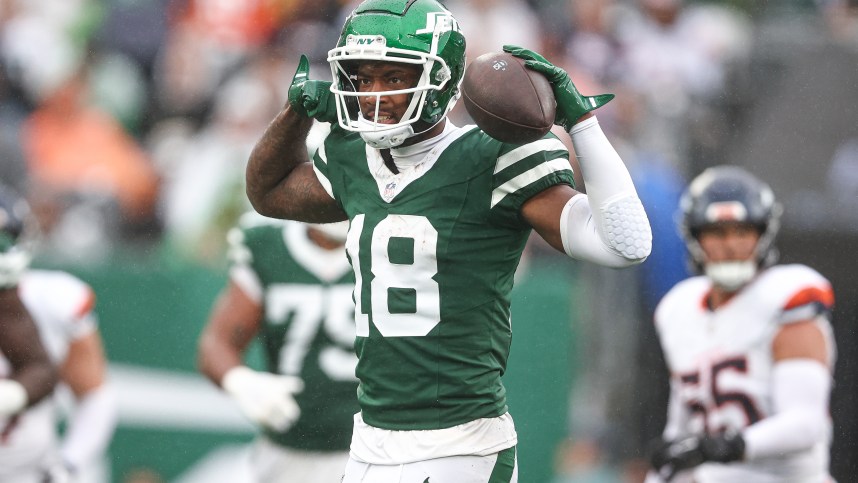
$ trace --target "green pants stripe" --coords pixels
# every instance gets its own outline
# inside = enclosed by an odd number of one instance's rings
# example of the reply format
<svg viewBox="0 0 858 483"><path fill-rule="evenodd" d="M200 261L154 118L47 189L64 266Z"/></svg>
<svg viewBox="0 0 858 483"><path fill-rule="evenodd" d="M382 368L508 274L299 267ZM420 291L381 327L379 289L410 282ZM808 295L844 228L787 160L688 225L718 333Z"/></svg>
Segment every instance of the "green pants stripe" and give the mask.
<svg viewBox="0 0 858 483"><path fill-rule="evenodd" d="M489 479L488 483L510 483L511 481L515 466L515 452L516 448L514 445L513 447L503 450L498 453L497 459Z"/></svg>

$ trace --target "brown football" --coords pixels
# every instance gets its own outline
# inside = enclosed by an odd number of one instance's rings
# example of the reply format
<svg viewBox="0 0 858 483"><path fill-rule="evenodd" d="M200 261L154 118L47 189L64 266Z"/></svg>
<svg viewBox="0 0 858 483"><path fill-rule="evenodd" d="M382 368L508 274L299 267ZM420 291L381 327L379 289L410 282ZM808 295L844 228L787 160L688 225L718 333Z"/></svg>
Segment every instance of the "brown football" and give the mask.
<svg viewBox="0 0 858 483"><path fill-rule="evenodd" d="M556 103L550 83L543 75L526 67L523 60L504 52L484 54L478 57L467 66L462 85L462 100L469 115L480 128L492 137L503 142L520 144L535 141L542 137L551 129L555 116Z"/></svg>

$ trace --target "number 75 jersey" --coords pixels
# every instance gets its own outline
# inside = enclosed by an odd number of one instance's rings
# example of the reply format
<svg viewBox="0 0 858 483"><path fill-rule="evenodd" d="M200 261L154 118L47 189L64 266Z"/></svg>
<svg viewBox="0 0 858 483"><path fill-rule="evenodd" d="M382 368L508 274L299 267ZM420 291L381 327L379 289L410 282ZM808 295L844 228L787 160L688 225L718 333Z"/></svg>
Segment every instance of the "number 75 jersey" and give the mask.
<svg viewBox="0 0 858 483"><path fill-rule="evenodd" d="M371 426L393 430L443 429L481 418L497 417L507 412L504 390L500 378L505 369L511 343L510 300L513 276L531 230L519 217L519 210L524 201L554 184L574 184L566 147L553 135L523 146L502 144L472 126L457 128L449 125L443 134L430 145L423 143L393 150L395 155L410 159L396 175L386 167L378 151L367 146L358 135L334 128L313 160L318 178L351 219L346 249L356 277L355 298L359 387L358 394L364 421Z"/></svg>
<svg viewBox="0 0 858 483"><path fill-rule="evenodd" d="M353 276L342 249L326 250L309 240L306 224L266 219L253 213L242 217L239 226L230 232L230 277L246 294L263 308L264 315L259 332L267 372L299 377L305 382L304 390L295 397L301 409L300 419L286 432L265 431L271 440L286 447L310 451L346 450L349 446L353 415L357 412L354 343L353 305L351 299Z"/></svg>

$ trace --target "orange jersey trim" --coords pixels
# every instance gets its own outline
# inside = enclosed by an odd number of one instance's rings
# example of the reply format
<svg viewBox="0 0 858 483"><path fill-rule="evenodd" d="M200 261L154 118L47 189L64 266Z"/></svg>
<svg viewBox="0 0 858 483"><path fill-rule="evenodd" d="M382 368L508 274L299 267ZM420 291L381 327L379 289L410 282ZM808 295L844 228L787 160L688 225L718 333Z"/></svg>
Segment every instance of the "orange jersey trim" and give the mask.
<svg viewBox="0 0 858 483"><path fill-rule="evenodd" d="M817 287L815 286L802 289L792 296L786 304L783 310L788 310L815 302L819 302L828 308L832 307L834 303L834 294L832 289L830 286L824 287Z"/></svg>
<svg viewBox="0 0 858 483"><path fill-rule="evenodd" d="M95 306L96 301L96 297L94 291L88 287L87 289L86 298L75 313L75 317L79 319L83 317L93 311Z"/></svg>

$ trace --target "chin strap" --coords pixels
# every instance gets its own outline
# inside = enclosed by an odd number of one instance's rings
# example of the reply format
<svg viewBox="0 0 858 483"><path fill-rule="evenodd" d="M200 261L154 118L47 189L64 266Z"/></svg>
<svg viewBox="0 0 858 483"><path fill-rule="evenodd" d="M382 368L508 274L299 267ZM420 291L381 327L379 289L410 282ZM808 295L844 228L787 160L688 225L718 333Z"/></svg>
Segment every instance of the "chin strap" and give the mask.
<svg viewBox="0 0 858 483"><path fill-rule="evenodd" d="M412 125L404 125L391 127L387 125L373 123L360 115L356 123L361 127L360 134L362 139L370 146L376 149L388 149L399 146L407 139L415 134Z"/></svg>
<svg viewBox="0 0 858 483"><path fill-rule="evenodd" d="M399 171L395 163L389 148L387 149L383 149L379 150L381 156L383 160L386 167L394 174L399 174Z"/></svg>
<svg viewBox="0 0 858 483"><path fill-rule="evenodd" d="M408 139L414 136L420 135L430 130L446 119L446 117L431 125L423 121L418 121L412 124L398 125L391 127L381 124L374 123L359 115L357 122L359 126L370 129L359 131L362 138L368 145L376 149L381 150L395 148L401 145ZM420 130L416 131L415 126Z"/></svg>

